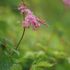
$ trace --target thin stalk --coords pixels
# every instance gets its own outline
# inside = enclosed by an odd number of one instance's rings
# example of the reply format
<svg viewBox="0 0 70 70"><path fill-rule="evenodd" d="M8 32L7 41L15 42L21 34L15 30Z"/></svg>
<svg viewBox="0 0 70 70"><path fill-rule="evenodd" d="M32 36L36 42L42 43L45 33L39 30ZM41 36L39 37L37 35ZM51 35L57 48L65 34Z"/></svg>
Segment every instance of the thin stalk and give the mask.
<svg viewBox="0 0 70 70"><path fill-rule="evenodd" d="M24 3L24 0L22 0L20 1Z"/></svg>
<svg viewBox="0 0 70 70"><path fill-rule="evenodd" d="M24 36L25 32L25 28L24 27L22 35L15 49L17 50Z"/></svg>
<svg viewBox="0 0 70 70"><path fill-rule="evenodd" d="M25 32L25 28L24 27L22 35L16 46L15 50L17 50L18 49L21 42L24 36ZM11 56L15 53L13 52L9 55Z"/></svg>

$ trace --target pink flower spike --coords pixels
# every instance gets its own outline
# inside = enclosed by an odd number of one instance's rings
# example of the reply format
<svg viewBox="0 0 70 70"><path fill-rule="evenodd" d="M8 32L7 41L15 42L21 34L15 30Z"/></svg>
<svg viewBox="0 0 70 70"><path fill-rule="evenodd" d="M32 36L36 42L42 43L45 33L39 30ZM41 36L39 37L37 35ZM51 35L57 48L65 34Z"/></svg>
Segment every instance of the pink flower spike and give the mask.
<svg viewBox="0 0 70 70"><path fill-rule="evenodd" d="M41 18L36 17L31 10L26 7L25 5L21 4L18 9L19 9L20 13L24 14L22 13L24 13L25 17L24 21L22 21L22 23L23 27L28 28L31 26L32 26L34 30L37 28L39 28L41 24L43 24L47 26L49 25L45 24L45 21L40 19Z"/></svg>
<svg viewBox="0 0 70 70"><path fill-rule="evenodd" d="M68 6L70 6L70 0L63 0L64 4Z"/></svg>
<svg viewBox="0 0 70 70"><path fill-rule="evenodd" d="M18 8L19 11L23 14L26 8L25 4L21 3Z"/></svg>

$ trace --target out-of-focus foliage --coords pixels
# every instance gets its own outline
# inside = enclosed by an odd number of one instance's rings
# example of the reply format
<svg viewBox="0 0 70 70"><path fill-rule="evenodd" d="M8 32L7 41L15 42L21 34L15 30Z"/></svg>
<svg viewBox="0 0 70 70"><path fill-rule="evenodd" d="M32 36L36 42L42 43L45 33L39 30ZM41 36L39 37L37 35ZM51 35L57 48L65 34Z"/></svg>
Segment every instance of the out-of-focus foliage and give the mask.
<svg viewBox="0 0 70 70"><path fill-rule="evenodd" d="M19 5L20 0L0 0L0 70L70 70L70 8L66 7L63 3L62 0L24 0L27 5L34 13L36 15L46 20L46 23L49 25L48 28L44 26L42 26L36 31L32 30L32 28L26 29L25 36L24 34L24 39L22 40L21 45L20 45L18 50L13 49L16 47L16 46L22 34L23 29L21 25L22 16L21 15L17 9L18 3ZM12 55L12 52L14 52L14 55Z"/></svg>

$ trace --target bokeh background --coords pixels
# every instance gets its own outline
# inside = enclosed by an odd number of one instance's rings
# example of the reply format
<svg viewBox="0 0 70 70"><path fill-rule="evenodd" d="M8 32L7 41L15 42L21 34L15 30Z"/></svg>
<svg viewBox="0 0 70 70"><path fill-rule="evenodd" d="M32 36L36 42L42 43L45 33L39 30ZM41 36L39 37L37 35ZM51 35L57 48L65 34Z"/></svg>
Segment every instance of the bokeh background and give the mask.
<svg viewBox="0 0 70 70"><path fill-rule="evenodd" d="M18 49L19 50L15 50L15 48L22 34L23 30L21 22L23 18L23 17L19 12L17 9L18 5L21 1L19 0L0 0L0 70L70 70L70 7L65 5L62 0L24 0L25 4L32 10L35 15L45 20L46 22L44 23L48 24L48 29L46 26L42 25L38 30L34 31L32 28L26 29L24 37ZM12 52L14 52L14 55L11 55Z"/></svg>

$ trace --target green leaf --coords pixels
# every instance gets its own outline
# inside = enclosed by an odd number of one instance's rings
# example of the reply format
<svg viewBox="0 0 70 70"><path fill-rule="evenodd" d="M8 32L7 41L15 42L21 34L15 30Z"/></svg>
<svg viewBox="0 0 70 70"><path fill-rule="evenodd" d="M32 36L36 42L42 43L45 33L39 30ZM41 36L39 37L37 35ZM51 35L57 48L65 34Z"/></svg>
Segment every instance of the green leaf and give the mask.
<svg viewBox="0 0 70 70"><path fill-rule="evenodd" d="M52 64L46 61L42 61L36 64L38 67L51 67L55 64Z"/></svg>

